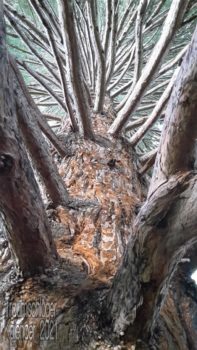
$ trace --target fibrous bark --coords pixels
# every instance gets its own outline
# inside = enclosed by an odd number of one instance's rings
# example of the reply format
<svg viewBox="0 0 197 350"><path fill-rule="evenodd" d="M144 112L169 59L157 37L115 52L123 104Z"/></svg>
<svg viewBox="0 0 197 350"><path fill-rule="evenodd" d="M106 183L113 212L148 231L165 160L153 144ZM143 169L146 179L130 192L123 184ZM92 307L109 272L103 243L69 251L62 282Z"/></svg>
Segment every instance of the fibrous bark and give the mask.
<svg viewBox="0 0 197 350"><path fill-rule="evenodd" d="M95 96L94 111L97 112L102 112L104 103L105 91L106 88L105 83L105 60L104 51L102 47L101 42L99 35L98 28L96 23L95 8L93 2L88 0L87 4L88 12L88 21L90 26L95 57L96 57L97 67L97 71L95 87Z"/></svg>
<svg viewBox="0 0 197 350"><path fill-rule="evenodd" d="M197 99L196 92L197 54L197 31L184 59L168 106L166 120L158 154L151 186L148 198L141 210L134 226L134 236L130 239L123 262L115 279L110 299L112 313L114 320L114 328L119 333L124 332L129 324L133 325L135 338L138 331L147 340L149 336L151 321L157 319L161 304L166 294L170 281L179 258L178 251L181 256L181 249L196 237L196 198L195 191L197 184L196 174L192 172L192 165L190 158L194 146L197 133L196 117Z"/></svg>
<svg viewBox="0 0 197 350"><path fill-rule="evenodd" d="M52 268L49 274L42 274L41 278L33 279L23 282L19 300L25 303L45 297L44 302L53 303L55 312L51 322L58 327L53 329L54 333L57 328L57 337L53 337L53 332L48 339L40 339L40 319L13 315L11 323L5 318L5 326L1 332L0 344L5 347L11 337L8 332L13 324L16 328L17 321L22 326L33 324L36 328L32 339L26 339L16 340L13 346L42 346L46 348L56 349L58 347L69 350L72 346L75 350L100 349L112 349L119 344L119 340L113 339L109 335L110 330L103 331L101 336L99 326L101 322L100 317L104 298L119 264L127 242L132 230L132 223L142 196L141 187L137 177L137 170L135 164L135 154L124 140L111 140L105 139L109 125L114 115L113 108L106 108L108 119L98 114L93 120L94 133L102 133L103 138L98 139L97 143L82 138L75 134L71 134L66 141L68 146L72 151L73 156L69 159L63 159L59 169L71 195L76 198L80 192L81 199L84 203L84 207L71 206L66 208L59 205L52 213L53 219L52 224L55 228L57 250L61 258L61 265L54 272ZM12 296L12 300L17 303L15 291ZM23 287L26 291L26 301L23 297ZM58 224L62 230L58 238Z"/></svg>
<svg viewBox="0 0 197 350"><path fill-rule="evenodd" d="M45 212L40 193L30 164L28 159L18 127L14 92L13 90L14 80L12 72L9 67L7 53L5 43L5 29L3 15L3 5L1 1L0 8L0 29L1 33L0 44L1 53L0 62L1 77L0 86L0 149L0 180L1 184L0 189L0 207L5 217L8 229L8 237L21 269L24 274L31 274L40 271L50 265L56 253L51 234L51 232ZM31 191L28 190L31 185Z"/></svg>
<svg viewBox="0 0 197 350"><path fill-rule="evenodd" d="M47 299L57 302L57 311L54 316L54 320L58 326L57 338L45 340L41 345L39 320L34 320L36 329L35 338L16 342L15 347L42 347L48 349L62 348L80 350L85 349L114 349L121 346L121 338L129 350L136 344L136 349L150 349L155 340L155 325L162 313L162 321L168 329L172 324L174 333L167 346L181 345L174 326L177 319L177 304L171 311L168 306L175 305L176 300L171 301L169 286L171 279L187 245L191 244L191 238L195 244L196 226L196 200L197 178L193 171L194 163L190 159L196 134L196 124L194 120L196 73L191 70L191 62L196 62L194 55L196 45L194 40L193 45L183 64L187 69L180 74L191 79L191 90L185 87L185 80L178 78L185 89L184 93L180 90L170 103L175 107L166 114L173 114L167 120L168 137L162 137L165 152L162 156L162 145L160 148L152 186L148 197L133 226L133 221L140 208L140 202L143 197L138 175L142 174L154 160L155 154L149 154L150 158L141 157L144 168L137 168L136 155L124 138L115 139L107 135L107 130L114 117L114 110L102 109L99 114L92 114L93 130L96 136L93 140L77 134L62 135L62 139L70 152L71 157L62 161L60 172L72 196L81 196L80 200L69 201L67 208L60 206L55 209L49 209L48 212L61 259L59 265L34 279L30 279L22 283L18 289L21 300L27 301L45 295ZM20 87L12 80L12 84L17 86L16 97L17 106L23 111L18 116L19 124L28 148L32 151L32 158L36 157L35 152L44 156L48 153L40 149L36 138L40 139L41 132L35 133L33 129L41 125L40 115L22 92ZM125 72L130 74L132 70L122 69L121 64L130 57L131 63L135 52L134 44L127 57L127 45L121 42L130 34L132 21L128 17L126 31L119 33L116 66L111 65L112 78L119 82L119 75L123 77ZM41 7L46 10L46 17L53 16L50 24L56 39L57 50L53 44L53 54L60 52L61 33L54 22L55 15L48 11L49 4L44 0L39 0ZM157 106L154 101L147 102L139 108L140 112L153 107L153 114L141 133L155 120L169 94L163 94ZM9 336L10 319L6 319L2 328L0 326L4 349ZM77 62L78 46L74 52L73 46L80 44L74 31L74 39L70 36L72 63ZM86 67L82 61L77 81L84 87ZM28 318L18 318L12 315L15 323L29 326L32 320ZM181 145L180 134L187 151L180 162L181 152L172 146ZM144 32L150 30L163 21L161 13L147 29L145 22ZM123 254L123 261L109 294L110 281L116 272ZM53 104L45 94L40 103L48 106ZM114 1L114 15L117 14L121 1ZM126 76L124 87L117 87L119 91L132 84ZM89 42L89 53L92 58L92 67L96 67L93 62L94 52ZM189 329L190 338L194 335L188 326L191 319L187 318L185 329ZM158 90L159 83L149 90L147 95ZM98 13L98 1L92 1L94 10ZM154 17L163 1L161 1L150 18ZM170 323L167 317L173 309L173 317ZM64 35L75 26L71 22ZM15 289L12 295L14 302L18 297ZM187 305L184 301L180 306L187 312ZM148 12L155 2L148 1ZM39 93L39 89L34 85L33 94ZM177 132L181 124L185 134ZM169 298L163 306L163 301L168 292ZM85 2L81 1L78 5L83 9ZM42 178L49 175L48 167ZM139 123L127 125L132 129ZM96 20L93 27L99 32ZM1 158L1 164L6 163L6 158ZM85 14L83 24L87 30ZM126 14L132 10L130 4ZM181 11L177 6L178 18ZM191 139L187 146L186 137ZM91 86L94 87L94 73ZM71 3L64 1L65 7ZM41 166L37 157L37 167ZM38 219L34 212L33 220ZM58 64L53 66L57 72ZM179 329L180 318L176 324ZM133 20L137 11L133 11ZM25 110L29 112L29 121ZM58 90L57 95L63 95ZM167 161L170 152L170 162ZM85 60L85 53L81 59ZM125 252L128 239L129 243Z"/></svg>
<svg viewBox="0 0 197 350"><path fill-rule="evenodd" d="M80 132L85 137L93 138L93 135L91 127L91 122L89 118L89 110L88 105L84 91L83 81L81 71L80 59L80 55L78 49L77 36L75 27L74 22L73 6L72 1L61 0L59 3L59 7L60 19L62 27L64 44L65 51L66 57L67 71L67 75L69 82L74 102L76 112L76 116L78 120Z"/></svg>

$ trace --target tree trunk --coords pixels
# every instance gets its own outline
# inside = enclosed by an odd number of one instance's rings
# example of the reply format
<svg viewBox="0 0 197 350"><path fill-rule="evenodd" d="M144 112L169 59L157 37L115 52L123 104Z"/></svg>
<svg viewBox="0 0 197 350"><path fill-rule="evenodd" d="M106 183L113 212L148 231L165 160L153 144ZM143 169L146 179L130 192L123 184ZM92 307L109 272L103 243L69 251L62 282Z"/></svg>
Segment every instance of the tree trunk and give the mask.
<svg viewBox="0 0 197 350"><path fill-rule="evenodd" d="M133 231L132 224L136 216L140 203L143 199L143 194L137 174L135 154L124 141L105 138L113 113L111 109L106 112L109 117L104 119L99 114L94 118L93 123L95 133L99 131L103 135L96 143L77 137L75 133L67 139L67 145L74 153L70 160L63 160L60 166L60 172L68 188L71 195L76 196L80 191L85 207L64 208L59 206L56 210L47 212L51 218L51 223L54 228L56 243L61 262L58 268L49 270L39 277L27 280L17 287L7 292L8 299L2 298L1 312L2 316L1 343L2 349L14 349L23 348L47 349L104 350L111 349L134 350L130 337L117 336L112 330L112 322L107 323L106 310L106 301L108 297L111 285L111 280L116 272L129 237ZM176 295L182 292L182 287L178 288L178 283L183 283L181 280L171 288L149 342L150 348L138 341L137 349L151 349L151 345L162 350L190 350L195 342L194 325L190 326L190 320L186 318L186 323L182 322L178 307L186 315L188 310L190 297L183 293L180 300ZM189 344L184 337L188 329L191 335ZM179 348L180 341L177 335L182 330L182 348ZM16 313L16 307L23 307L20 312ZM142 323L143 316L140 314L138 323ZM173 316L170 321L168 317L173 311ZM195 301L193 298L193 306L189 306L194 310ZM177 306L177 299L182 302ZM148 285L144 286L147 292ZM60 235L56 235L59 229ZM173 335L170 327L173 327ZM49 311L45 313L48 306ZM137 335L141 338L141 333Z"/></svg>
<svg viewBox="0 0 197 350"><path fill-rule="evenodd" d="M17 349L19 345L23 348L30 346L49 349L96 349L97 344L99 349L114 349L117 339L110 339L108 329L101 341L99 328L100 320L96 309L101 309L103 296L111 284L110 280L116 272L129 237L132 232L132 223L137 213L139 204L143 197L141 186L137 175L136 158L135 154L124 140L110 140L106 138L109 125L115 115L111 106L105 110L108 119L100 115L96 115L93 120L94 133L101 133L103 137L98 137L96 143L90 140L85 140L73 133L67 140L67 146L73 155L71 159L63 159L59 169L71 196L76 197L80 193L82 206L77 207L74 202L72 208L57 207L55 211L49 211L52 226L55 232L57 249L62 261L57 271L50 270L50 275L44 274L39 278L23 283L22 289L26 287L28 303L33 302L30 290L33 291L34 299L38 301L46 296L46 300L55 306L55 314L51 321L51 334L50 339L42 339L42 325L39 319L13 315L12 320L9 325L5 315L6 326L1 333L3 347L6 348L7 340L12 340L13 348ZM25 324L29 330L31 322L36 328L32 339L22 339L15 342L17 335L12 334L16 328L17 322L21 322L20 331ZM8 301L7 307L12 312L13 301ZM89 330L91 318L95 319L95 323ZM11 298L16 301L14 292ZM56 233L60 231L60 238ZM53 338L55 333L58 338ZM86 298L90 299L87 304Z"/></svg>

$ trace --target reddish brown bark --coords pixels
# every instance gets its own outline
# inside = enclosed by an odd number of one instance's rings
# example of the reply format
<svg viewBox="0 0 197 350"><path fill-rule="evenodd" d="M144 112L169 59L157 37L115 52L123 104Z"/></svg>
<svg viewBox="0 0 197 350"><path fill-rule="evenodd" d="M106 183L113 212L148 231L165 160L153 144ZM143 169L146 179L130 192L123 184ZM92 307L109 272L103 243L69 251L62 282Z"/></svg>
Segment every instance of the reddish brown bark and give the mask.
<svg viewBox="0 0 197 350"><path fill-rule="evenodd" d="M96 143L73 136L69 142L69 146L73 155L71 160L64 160L60 168L60 173L63 178L71 196L75 198L80 195L80 197L87 205L78 211L60 207L57 208L57 215L61 223L63 223L67 232L72 232L72 250L74 254L80 256L86 265L89 272L94 278L106 281L115 274L129 237L132 231L132 224L136 214L136 210L142 198L141 186L137 176L136 166L134 164L135 154L129 147L126 141L118 140L106 140L102 138ZM104 118L98 114L93 120L93 129L96 134L100 133L104 138L107 134L107 129L114 116L113 110L111 106L105 109L108 118ZM88 206L88 201L95 204L92 206ZM62 244L61 248L63 252L64 245Z"/></svg>

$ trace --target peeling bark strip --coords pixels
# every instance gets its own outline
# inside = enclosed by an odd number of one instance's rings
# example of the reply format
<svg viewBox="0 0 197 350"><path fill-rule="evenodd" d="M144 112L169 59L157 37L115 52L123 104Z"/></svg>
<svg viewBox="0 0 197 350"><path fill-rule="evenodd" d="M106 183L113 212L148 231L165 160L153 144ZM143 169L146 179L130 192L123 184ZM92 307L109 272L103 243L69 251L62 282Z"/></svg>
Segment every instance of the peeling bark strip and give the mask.
<svg viewBox="0 0 197 350"><path fill-rule="evenodd" d="M26 275L35 273L50 265L56 253L47 219L39 190L20 135L18 128L13 89L14 82L12 72L9 68L5 40L5 29L3 13L3 4L0 2L0 65L1 76L0 83L0 207L6 219L9 234L8 239L17 258L21 269Z"/></svg>
<svg viewBox="0 0 197 350"><path fill-rule="evenodd" d="M128 329L129 324L133 335L142 337L148 341L151 324L151 320L154 314L152 322L156 322L160 307L168 289L170 280L179 258L176 253L193 239L196 239L197 231L197 201L196 197L197 189L197 175L191 171L189 160L197 135L197 120L196 116L197 102L197 31L196 28L193 39L181 66L167 110L166 125L162 138L156 166L154 171L153 182L148 199L140 211L134 226L135 235L131 237L120 269L115 278L110 297L111 314L114 321L114 330L120 334Z"/></svg>
<svg viewBox="0 0 197 350"><path fill-rule="evenodd" d="M153 51L134 89L132 87L128 93L128 97L127 101L115 120L109 129L109 133L115 136L117 136L121 131L126 122L135 110L143 95L153 76L157 70L166 51L182 19L188 4L190 0L173 0L171 7L166 20L164 24L162 34Z"/></svg>

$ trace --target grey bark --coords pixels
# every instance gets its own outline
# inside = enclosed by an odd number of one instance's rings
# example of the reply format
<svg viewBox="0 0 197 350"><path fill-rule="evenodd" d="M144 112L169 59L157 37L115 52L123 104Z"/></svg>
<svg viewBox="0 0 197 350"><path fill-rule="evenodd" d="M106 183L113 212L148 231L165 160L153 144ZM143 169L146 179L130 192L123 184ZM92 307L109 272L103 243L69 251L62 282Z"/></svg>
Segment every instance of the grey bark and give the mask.
<svg viewBox="0 0 197 350"><path fill-rule="evenodd" d="M78 120L80 133L85 137L89 138L93 138L93 134L91 126L91 122L89 118L89 114L88 103L86 100L86 96L84 92L83 82L81 70L79 49L78 48L77 35L74 22L74 16L73 5L71 1L60 0L59 5L59 10L60 20L62 28L64 45L66 57L67 71L67 75L69 79L70 88L72 92L75 107L76 111L76 116Z"/></svg>
<svg viewBox="0 0 197 350"><path fill-rule="evenodd" d="M1 53L0 60L0 68L2 76L0 83L0 185L0 207L6 219L9 241L16 256L20 267L24 275L37 273L41 271L52 263L53 259L56 255L56 250L53 243L51 232L45 212L38 186L35 180L33 172L28 159L18 127L14 93L13 88L14 81L12 72L9 67L5 42L5 29L3 13L3 5L1 1L0 6L0 29L1 33L0 44ZM28 190L31 186L31 191Z"/></svg>
<svg viewBox="0 0 197 350"><path fill-rule="evenodd" d="M181 255L181 251L188 244L196 240L196 229L197 225L196 216L196 197L197 179L196 175L192 170L190 159L194 147L197 134L196 114L197 102L197 79L197 30L196 30L191 44L183 61L167 110L166 125L162 136L150 192L148 197L138 216L134 226L134 234L130 239L122 264L114 281L110 299L111 312L114 323L114 329L119 334L124 333L131 324L130 332L135 338L140 331L140 336L148 340L151 323L156 320L162 303L168 290L171 278Z"/></svg>

